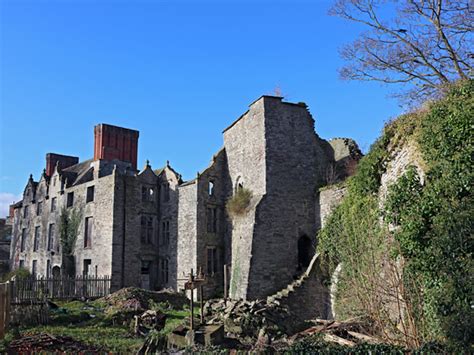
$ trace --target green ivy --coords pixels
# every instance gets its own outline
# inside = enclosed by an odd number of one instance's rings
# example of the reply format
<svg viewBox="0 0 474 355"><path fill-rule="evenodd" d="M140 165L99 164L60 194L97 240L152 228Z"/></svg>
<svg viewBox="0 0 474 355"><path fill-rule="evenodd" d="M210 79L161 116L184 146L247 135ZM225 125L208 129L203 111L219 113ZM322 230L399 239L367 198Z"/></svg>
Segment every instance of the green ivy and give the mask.
<svg viewBox="0 0 474 355"><path fill-rule="evenodd" d="M413 114L405 115L387 125L382 136L372 147L367 156L362 159L355 175L349 180L347 196L331 215L319 236L319 249L334 265L342 261L344 265L338 288L342 290L338 295L356 294L357 290L347 288L358 281L363 289L367 280L358 274L370 275L372 265L367 261L388 256L394 261L404 259L403 279L406 284L418 325L423 333L419 336L425 340L445 339L452 343L469 344L473 341L474 317L473 300L474 288L473 237L474 205L472 200L474 143L474 81L471 80L454 86L446 97ZM383 210L378 206L378 195L380 181L390 157L390 152L409 141L417 147L424 162L424 178L420 177L415 167L409 167L403 176L390 188ZM372 299L368 288L364 299L342 297L339 301L346 310L346 315L358 315ZM393 227L390 233L388 223ZM380 217L388 224L383 224ZM390 253L384 254L390 248Z"/></svg>

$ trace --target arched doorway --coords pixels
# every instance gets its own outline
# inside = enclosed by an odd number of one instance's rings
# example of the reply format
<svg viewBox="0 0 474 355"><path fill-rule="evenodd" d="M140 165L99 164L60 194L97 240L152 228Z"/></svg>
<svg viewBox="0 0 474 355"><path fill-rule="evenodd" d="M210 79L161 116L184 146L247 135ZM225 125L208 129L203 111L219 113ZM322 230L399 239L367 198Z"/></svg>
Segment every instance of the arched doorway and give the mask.
<svg viewBox="0 0 474 355"><path fill-rule="evenodd" d="M298 269L300 270L308 267L311 261L313 254L313 246L311 240L308 236L304 235L299 238L298 243Z"/></svg>

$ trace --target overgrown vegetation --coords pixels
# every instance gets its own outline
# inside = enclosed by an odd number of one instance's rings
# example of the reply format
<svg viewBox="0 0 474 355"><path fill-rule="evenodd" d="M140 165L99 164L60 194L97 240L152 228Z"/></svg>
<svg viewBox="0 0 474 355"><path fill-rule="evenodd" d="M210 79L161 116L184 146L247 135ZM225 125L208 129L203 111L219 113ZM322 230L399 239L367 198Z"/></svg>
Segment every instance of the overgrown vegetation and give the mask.
<svg viewBox="0 0 474 355"><path fill-rule="evenodd" d="M472 194L473 178L472 159L474 155L472 119L474 115L473 80L455 85L446 97L440 101L429 104L425 110L403 116L387 125L382 136L372 147L368 155L361 160L356 175L348 181L348 195L332 214L320 235L319 248L333 267L341 261L343 265L338 284L336 308L340 317L368 315L373 319L382 336L388 341L414 347L430 341L441 341L469 345L473 340L474 317L472 305L474 267L472 262L473 244L472 231L473 211ZM403 145L411 145L421 152L422 166L425 174L423 185L415 167L410 168L390 189L384 207L380 206L378 193L390 154Z"/></svg>
<svg viewBox="0 0 474 355"><path fill-rule="evenodd" d="M249 206L251 199L253 195L251 191L246 188L242 187L237 189L233 196L227 201L226 206L227 211L230 216L236 216L244 214L247 210L248 205Z"/></svg>
<svg viewBox="0 0 474 355"><path fill-rule="evenodd" d="M8 273L3 276L2 281L3 282L5 282L12 279L14 277L18 279L25 279L31 276L31 274L28 269L24 268L19 268L15 270Z"/></svg>
<svg viewBox="0 0 474 355"><path fill-rule="evenodd" d="M62 248L62 253L65 255L73 255L75 245L82 216L82 211L74 209L70 210L65 207L61 210L59 226L60 236L60 240Z"/></svg>
<svg viewBox="0 0 474 355"><path fill-rule="evenodd" d="M10 332L4 344L0 343L0 350L7 345L13 338L32 334L46 333L54 336L69 336L81 343L93 346L104 351L116 353L136 353L145 341L145 337L133 335L133 316L118 317L116 312L107 312L108 304L101 299L91 302L73 301L57 303L58 309L50 309L50 321L48 325L40 326L23 326ZM167 316L165 327L159 331L153 331L149 336L162 340L170 332L189 317L189 306L178 309L169 303L165 302L157 303L150 299L149 304L150 309L162 312ZM198 306L196 312L200 312Z"/></svg>

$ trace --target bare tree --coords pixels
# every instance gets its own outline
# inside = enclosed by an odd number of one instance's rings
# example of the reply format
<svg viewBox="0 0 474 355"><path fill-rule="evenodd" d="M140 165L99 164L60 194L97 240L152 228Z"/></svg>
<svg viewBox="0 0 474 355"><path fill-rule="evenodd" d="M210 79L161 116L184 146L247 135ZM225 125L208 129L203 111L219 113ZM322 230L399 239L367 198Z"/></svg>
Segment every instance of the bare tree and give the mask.
<svg viewBox="0 0 474 355"><path fill-rule="evenodd" d="M474 55L473 51L474 9L469 10L469 0L337 0L329 14L362 24L367 28L353 43L343 48L340 55L349 63L339 70L342 79L373 81L402 84L402 92L395 95L405 100L413 100L417 102L438 95L451 83L461 79L467 79L472 73Z"/></svg>

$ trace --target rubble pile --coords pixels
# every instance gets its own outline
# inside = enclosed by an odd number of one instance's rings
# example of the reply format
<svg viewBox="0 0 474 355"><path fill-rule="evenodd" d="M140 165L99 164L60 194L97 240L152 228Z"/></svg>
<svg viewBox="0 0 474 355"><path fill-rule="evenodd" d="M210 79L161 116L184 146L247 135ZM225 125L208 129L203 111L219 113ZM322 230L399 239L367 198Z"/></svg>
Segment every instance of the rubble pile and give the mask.
<svg viewBox="0 0 474 355"><path fill-rule="evenodd" d="M167 303L172 308L177 309L181 309L184 305L188 304L188 300L184 294L174 292L165 290L161 291L152 291L131 287L121 289L101 299L100 300L106 303L107 307L118 308L124 310L144 311L150 308L151 301L157 304L160 303Z"/></svg>
<svg viewBox="0 0 474 355"><path fill-rule="evenodd" d="M210 300L204 305L203 312L208 324L224 324L227 335L237 338L247 338L248 341L259 339L264 342L271 341L284 336L293 334L297 331L303 329L302 324L297 324L287 308L276 303L268 303L264 300L247 301L219 300Z"/></svg>
<svg viewBox="0 0 474 355"><path fill-rule="evenodd" d="M152 310L148 310L139 316L135 316L134 331L135 335L140 335L145 336L152 330L161 331L165 326L167 317L165 313L158 311Z"/></svg>
<svg viewBox="0 0 474 355"><path fill-rule="evenodd" d="M42 334L26 335L19 339L14 340L9 344L8 353L15 354L29 354L46 352L47 353L54 351L58 351L68 353L99 353L100 349L79 342L70 337L64 336L54 336L43 332Z"/></svg>

